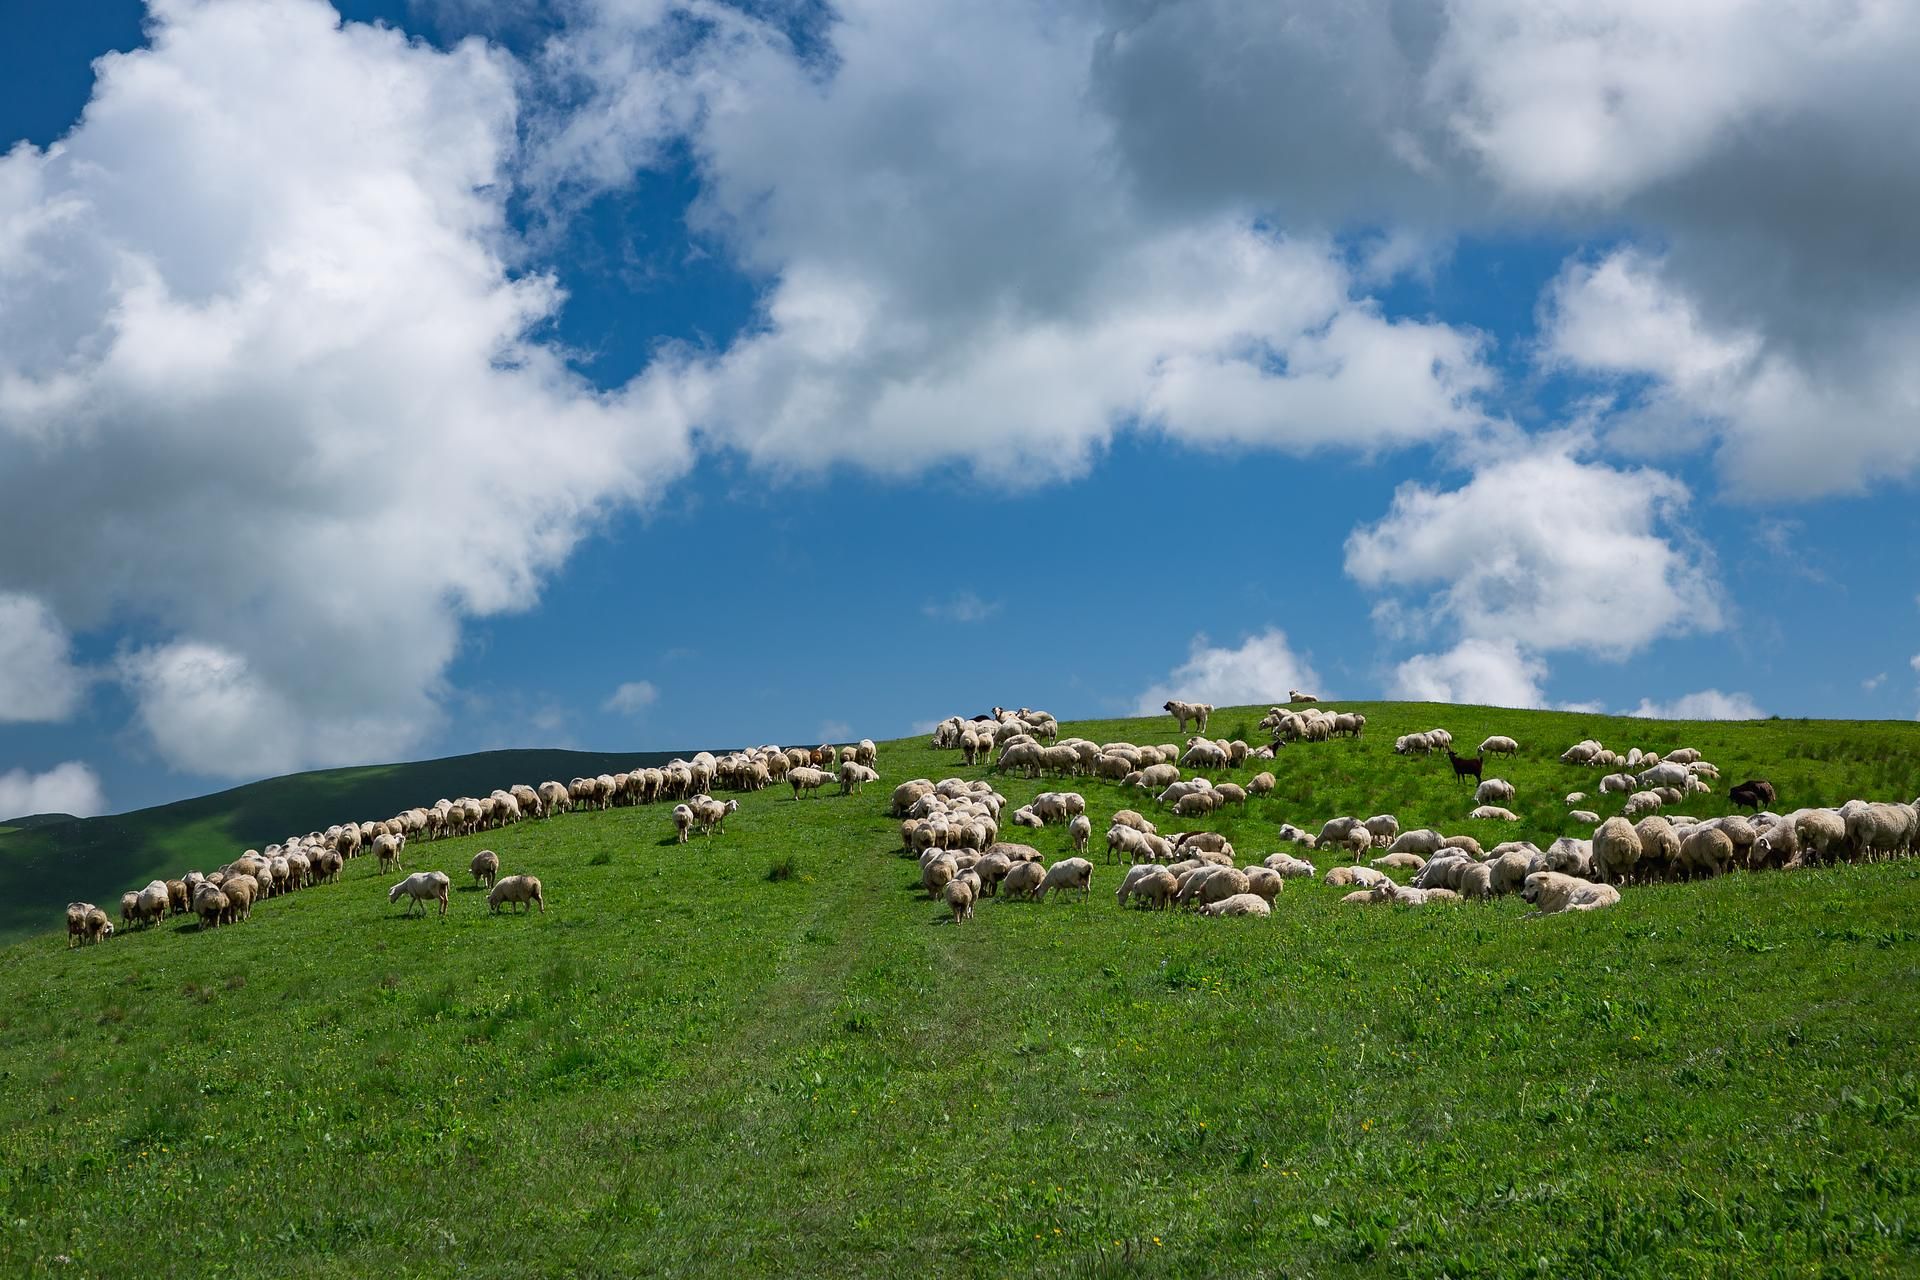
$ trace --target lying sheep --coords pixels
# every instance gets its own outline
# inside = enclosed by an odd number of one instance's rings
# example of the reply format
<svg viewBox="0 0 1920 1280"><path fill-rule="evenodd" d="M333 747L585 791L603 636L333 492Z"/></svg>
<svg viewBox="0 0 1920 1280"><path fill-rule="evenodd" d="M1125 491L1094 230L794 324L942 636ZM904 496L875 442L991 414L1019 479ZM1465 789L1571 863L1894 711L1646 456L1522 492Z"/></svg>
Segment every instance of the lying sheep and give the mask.
<svg viewBox="0 0 1920 1280"><path fill-rule="evenodd" d="M478 884L491 888L497 880L500 863L496 852L489 850L482 850L475 854L470 863L470 873Z"/></svg>
<svg viewBox="0 0 1920 1280"><path fill-rule="evenodd" d="M506 877L497 881L488 895L489 914L498 912L503 905L518 904L524 911L526 904L537 904L544 914L543 886L536 876L522 874ZM445 910L444 889L441 898L443 915Z"/></svg>
<svg viewBox="0 0 1920 1280"><path fill-rule="evenodd" d="M1371 859L1371 865L1376 868L1385 869L1396 869L1417 871L1426 865L1426 860L1416 854L1402 852L1400 853L1390 853Z"/></svg>
<svg viewBox="0 0 1920 1280"><path fill-rule="evenodd" d="M1598 884L1556 872L1542 871L1528 875L1522 893L1523 899L1536 907L1521 918L1528 919L1571 911L1584 912L1598 910L1617 904L1620 900L1619 890L1608 884Z"/></svg>
<svg viewBox="0 0 1920 1280"><path fill-rule="evenodd" d="M1313 878L1318 874L1313 864L1285 853L1275 853L1263 860L1263 865L1273 870L1283 878Z"/></svg>
<svg viewBox="0 0 1920 1280"><path fill-rule="evenodd" d="M1430 829L1414 829L1400 834L1388 847L1387 853L1410 853L1430 858L1443 847L1444 838L1440 832Z"/></svg>
<svg viewBox="0 0 1920 1280"><path fill-rule="evenodd" d="M436 871L415 872L389 889L389 904L398 902L402 896L409 898L405 913L409 915L417 904L425 914L425 902L437 900L443 917L448 909L449 878L443 873Z"/></svg>
<svg viewBox="0 0 1920 1280"><path fill-rule="evenodd" d="M1577 809L1569 812L1568 816L1569 820L1584 825L1597 825L1601 820L1597 812Z"/></svg>
<svg viewBox="0 0 1920 1280"><path fill-rule="evenodd" d="M1325 876L1323 882L1330 886L1358 885L1367 888L1390 882L1384 873L1370 867L1358 866L1341 866L1331 869Z"/></svg>
<svg viewBox="0 0 1920 1280"><path fill-rule="evenodd" d="M1508 809L1494 805L1480 805L1471 811L1468 816L1470 820L1515 822L1519 822L1519 816Z"/></svg>
<svg viewBox="0 0 1920 1280"><path fill-rule="evenodd" d="M1267 899L1255 893L1249 892L1230 896L1204 905L1200 909L1200 914L1213 917L1244 916L1266 917L1271 915L1271 908Z"/></svg>

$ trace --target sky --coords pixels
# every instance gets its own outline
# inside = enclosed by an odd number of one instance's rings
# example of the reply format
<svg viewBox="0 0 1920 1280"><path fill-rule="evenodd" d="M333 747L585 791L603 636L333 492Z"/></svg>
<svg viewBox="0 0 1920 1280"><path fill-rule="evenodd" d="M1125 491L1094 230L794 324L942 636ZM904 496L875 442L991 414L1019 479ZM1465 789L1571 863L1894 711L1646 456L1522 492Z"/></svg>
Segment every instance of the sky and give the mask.
<svg viewBox="0 0 1920 1280"><path fill-rule="evenodd" d="M1914 133L1920 9L1878 0L1253 2L762 0L98 1L0 5L0 814L121 811L300 769L526 746L648 750L900 735L999 703L1092 717L1191 701L1412 698L1682 717L1914 717L1919 710L1920 149Z"/></svg>

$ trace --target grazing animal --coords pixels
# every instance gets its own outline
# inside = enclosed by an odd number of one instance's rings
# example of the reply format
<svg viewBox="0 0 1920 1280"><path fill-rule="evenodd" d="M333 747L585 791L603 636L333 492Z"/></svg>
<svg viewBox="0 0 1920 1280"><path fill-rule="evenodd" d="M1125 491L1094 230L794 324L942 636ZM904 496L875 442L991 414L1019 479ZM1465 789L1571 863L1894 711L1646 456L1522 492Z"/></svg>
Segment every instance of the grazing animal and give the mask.
<svg viewBox="0 0 1920 1280"><path fill-rule="evenodd" d="M1483 763L1484 757L1475 757L1469 758L1458 756L1449 748L1447 752L1456 780L1471 776L1475 781L1477 786L1482 777Z"/></svg>
<svg viewBox="0 0 1920 1280"><path fill-rule="evenodd" d="M1772 808L1777 802L1776 792L1771 783L1761 779L1752 779L1729 789L1728 798L1731 804L1757 811L1763 808Z"/></svg>
<svg viewBox="0 0 1920 1280"><path fill-rule="evenodd" d="M1289 691L1289 703L1307 704L1316 703L1320 700L1314 695L1294 689Z"/></svg>

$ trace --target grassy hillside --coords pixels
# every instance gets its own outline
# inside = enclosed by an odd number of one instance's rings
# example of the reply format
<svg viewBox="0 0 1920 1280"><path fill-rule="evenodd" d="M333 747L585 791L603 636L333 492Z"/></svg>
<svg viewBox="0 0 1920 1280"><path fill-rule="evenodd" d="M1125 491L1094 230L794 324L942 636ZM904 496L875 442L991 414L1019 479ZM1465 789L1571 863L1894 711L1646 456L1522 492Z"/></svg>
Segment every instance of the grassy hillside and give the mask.
<svg viewBox="0 0 1920 1280"><path fill-rule="evenodd" d="M11 829L0 828L0 942L42 931L70 900L117 902L121 890L195 866L226 861L242 849L345 821L374 820L441 797L487 792L508 782L596 774L669 759L664 753L605 754L550 750L488 752L429 761L316 771L280 777L189 800L129 813L82 820L54 814L11 820Z"/></svg>
<svg viewBox="0 0 1920 1280"><path fill-rule="evenodd" d="M545 915L494 917L464 885L446 918L403 918L368 859L329 885L260 905L251 922L209 932L176 922L71 953L49 933L0 949L0 1273L331 1275L957 1274L1876 1275L1920 1269L1920 861L1633 889L1608 913L1523 923L1518 900L1415 911L1337 906L1338 890L1293 881L1268 920L1213 920L1116 908L1117 869L1100 865L1090 902L986 903L960 928L919 895L885 800L898 780L980 773L912 741L882 746L882 784L857 797L746 796L724 835L675 847L665 807L582 814L409 850L409 867L463 871L480 846L546 882ZM1509 767L1530 839L1560 833L1561 794L1595 780L1552 759L1568 741L1699 746L1735 776L1763 773L1792 805L1920 790L1920 726L1883 724L1658 725L1584 717L1380 704L1364 741L1288 748L1275 797L1215 822L1249 858L1270 852L1276 823L1382 811L1460 831L1471 800L1440 763L1393 758L1393 734L1443 723L1465 741L1509 731L1529 749ZM1096 739L1171 740L1170 721L1067 726ZM1141 798L1088 780L1077 784L1098 819ZM1067 842L1054 828L1026 836L1053 857ZM1058 784L1005 780L1015 803ZM1253 724L1256 709L1221 714L1215 732Z"/></svg>

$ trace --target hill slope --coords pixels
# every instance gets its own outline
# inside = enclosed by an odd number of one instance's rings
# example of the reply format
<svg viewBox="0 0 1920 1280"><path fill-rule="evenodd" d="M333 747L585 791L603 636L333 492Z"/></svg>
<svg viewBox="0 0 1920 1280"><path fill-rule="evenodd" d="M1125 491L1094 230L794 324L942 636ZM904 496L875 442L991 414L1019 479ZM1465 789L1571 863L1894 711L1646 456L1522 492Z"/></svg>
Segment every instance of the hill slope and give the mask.
<svg viewBox="0 0 1920 1280"><path fill-rule="evenodd" d="M664 806L581 814L409 849L409 868L442 868L460 884L447 917L404 918L367 859L334 884L261 904L251 922L205 933L178 921L68 954L55 934L0 949L0 1272L39 1275L61 1254L85 1274L242 1268L252 1275L476 1274L1468 1274L1647 1275L1912 1272L1920 1260L1919 861L1635 888L1612 911L1526 923L1517 900L1413 911L1339 906L1336 889L1293 881L1268 920L1215 920L1115 908L1116 869L1101 864L1090 902L988 902L961 928L921 896L885 801L899 779L980 774L918 741L882 745L883 784L858 797L745 795L725 834L676 847ZM1365 739L1284 751L1274 798L1211 822L1252 858L1270 850L1275 822L1387 810L1459 831L1468 802L1442 762L1393 758L1392 734L1443 722L1466 742L1502 729L1529 749L1503 770L1522 790L1520 836L1558 834L1562 793L1594 782L1551 755L1587 733L1619 746L1694 743L1735 773L1765 772L1792 803L1913 793L1920 726L1672 725L1381 704ZM546 883L546 914L489 916L463 869L482 845ZM1171 723L1068 725L1090 737L1166 741ZM1109 784L1080 781L1093 814L1149 805ZM1053 859L1067 840L1053 829L1021 833ZM1059 783L1004 779L1015 804ZM1224 711L1216 733L1258 716Z"/></svg>
<svg viewBox="0 0 1920 1280"><path fill-rule="evenodd" d="M379 819L443 796L482 794L509 782L591 775L665 761L671 753L591 753L555 750L507 750L416 762L313 771L266 780L210 795L118 815L44 822L34 818L13 820L13 830L0 832L0 942L43 931L69 900L117 902L121 891L198 865L222 863L244 849L341 822Z"/></svg>

